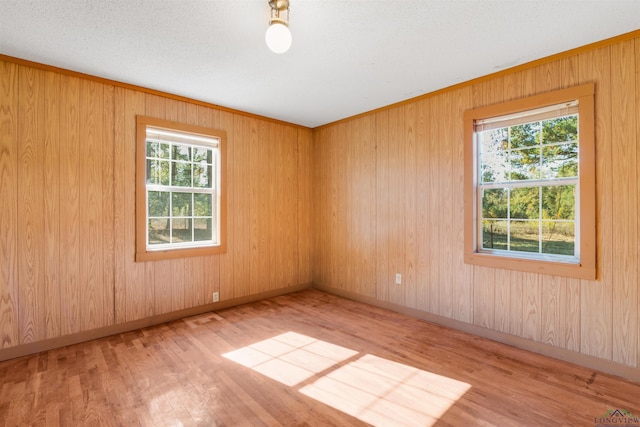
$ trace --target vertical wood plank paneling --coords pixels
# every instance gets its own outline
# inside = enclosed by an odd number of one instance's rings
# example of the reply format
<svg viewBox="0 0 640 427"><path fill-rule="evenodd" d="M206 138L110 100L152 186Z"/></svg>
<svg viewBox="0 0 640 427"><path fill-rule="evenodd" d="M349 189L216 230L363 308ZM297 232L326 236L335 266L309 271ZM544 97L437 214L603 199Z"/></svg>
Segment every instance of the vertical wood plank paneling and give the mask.
<svg viewBox="0 0 640 427"><path fill-rule="evenodd" d="M114 200L113 220L114 250L114 323L122 323L126 321L127 295L126 285L127 281L126 266L128 257L126 239L126 227L130 219L128 216L129 212L125 209L125 193L127 185L125 162L127 144L126 139L125 119L126 103L126 90L116 86L114 90L114 125L113 129L114 147L114 163L113 178Z"/></svg>
<svg viewBox="0 0 640 427"><path fill-rule="evenodd" d="M64 250L60 270L61 307L62 325L61 333L66 334L82 331L80 300L82 289L80 281L80 239L78 226L80 219L80 164L79 148L80 114L79 110L80 82L77 77L62 76L62 83L64 88L61 92L60 153L61 170L60 179L60 224L61 246Z"/></svg>
<svg viewBox="0 0 640 427"><path fill-rule="evenodd" d="M636 122L638 118L635 102L635 62L634 41L628 41L611 47L611 60L614 65L611 70L612 91L611 92L613 157L615 161L617 178L613 187L613 235L617 254L613 260L613 361L637 367L638 355L638 263L638 216L637 212L638 198L636 135Z"/></svg>
<svg viewBox="0 0 640 427"><path fill-rule="evenodd" d="M124 99L123 111L119 112L123 115L122 123L123 127L118 136L124 139L124 146L123 157L119 160L124 166L124 177L123 189L125 197L122 204L123 212L124 233L122 237L125 243L124 248L124 255L126 304L125 311L127 321L147 317L153 314L152 304L155 299L153 283L147 283L146 267L147 263L136 263L134 258L135 250L135 159L136 115L145 115L145 94L126 89L123 93Z"/></svg>
<svg viewBox="0 0 640 427"><path fill-rule="evenodd" d="M213 255L211 256L201 257L204 284L203 293L203 300L205 303L212 302L212 298L213 292L220 292L222 278L221 255ZM200 107L187 103L183 103L184 108L185 122L215 129L220 129L220 114L213 114L211 109ZM224 129L233 128L233 116L224 125ZM233 283L233 276L229 277L225 275L225 283ZM229 240L228 225L227 227L227 243ZM227 175L227 185L231 183ZM227 141L227 150L230 147ZM227 157L227 168L229 162ZM225 187L227 190L229 195L229 189Z"/></svg>
<svg viewBox="0 0 640 427"><path fill-rule="evenodd" d="M452 99L453 95L451 92L445 92L438 97L441 106L439 110L440 119L438 123L438 136L436 143L438 147L437 156L439 182L437 195L440 206L437 211L439 215L438 223L439 247L439 253L440 259L438 285L440 289L438 314L448 317L453 317L453 289L452 285L453 277L453 225L452 221L453 201L452 171L453 129L458 125L462 130L462 123L457 120L453 113Z"/></svg>
<svg viewBox="0 0 640 427"><path fill-rule="evenodd" d="M252 175L252 200L251 204L252 226L252 242L251 289L252 293L268 291L270 280L269 257L269 245L267 233L270 215L269 195L270 181L269 172L267 168L269 160L269 145L271 141L270 128L267 123L259 122L252 127L251 144L252 150L250 154Z"/></svg>
<svg viewBox="0 0 640 427"><path fill-rule="evenodd" d="M103 326L104 310L102 273L103 269L102 236L102 161L103 85L87 80L80 80L80 115L79 130L81 142L78 147L79 157L79 212L80 278L81 295L80 302L80 322L83 328L92 329Z"/></svg>
<svg viewBox="0 0 640 427"><path fill-rule="evenodd" d="M339 230L343 240L344 255L340 257L339 269L341 288L347 289L359 290L359 281L356 277L356 268L355 263L358 256L357 251L357 232L354 228L357 221L357 205L359 201L357 194L357 187L359 183L358 171L355 167L355 160L358 155L358 144L354 143L356 135L354 131L358 119L340 124L342 138L339 144L343 148L341 157L343 161L339 169L339 174L344 190L340 199L341 215L339 222L343 227Z"/></svg>
<svg viewBox="0 0 640 427"><path fill-rule="evenodd" d="M376 281L377 285L376 296L379 300L389 301L389 286L392 281L392 274L390 271L390 259L389 254L390 250L391 220L388 196L391 192L389 179L390 171L389 153L391 149L389 141L389 115L387 110L376 113L376 130L377 140L376 144L377 148L376 153L376 185L377 191L380 196L376 198Z"/></svg>
<svg viewBox="0 0 640 427"><path fill-rule="evenodd" d="M311 283L313 279L312 269L313 249L315 236L313 236L313 211L312 207L313 181L313 169L312 134L310 130L298 129L296 131L297 151L297 207L298 215L297 244L299 256L298 259L298 276L297 283ZM367 245L365 249L372 247L374 245ZM372 262L372 258L369 258L369 262Z"/></svg>
<svg viewBox="0 0 640 427"><path fill-rule="evenodd" d="M522 337L536 341L540 341L541 328L540 289L541 276L537 274L525 273L523 276L523 310L522 314L523 320Z"/></svg>
<svg viewBox="0 0 640 427"><path fill-rule="evenodd" d="M246 173L246 165L250 165L250 131L251 127L249 118L240 116L234 116L233 129L228 129L228 144L233 151L228 158L228 168L227 172L229 181L233 180L234 191L228 193L229 212L233 212L233 215L228 215L227 224L230 236L228 240L231 245L233 278L231 282L228 274L224 275L225 279L221 281L221 298L230 298L243 296L249 293L251 257L251 212L253 208L251 204L251 179L250 174Z"/></svg>
<svg viewBox="0 0 640 427"><path fill-rule="evenodd" d="M430 188L430 177L429 128L430 124L429 117L430 113L429 106L429 100L421 100L416 103L417 124L416 135L416 166L417 170L416 205L417 212L416 219L416 255L417 259L416 274L416 309L428 311L430 306L430 274L429 270L430 264L430 241L429 237L431 232L429 202L431 193Z"/></svg>
<svg viewBox="0 0 640 427"><path fill-rule="evenodd" d="M332 195L335 205L335 214L333 217L335 233L332 236L331 248L332 248L334 270L332 272L335 286L341 289L345 289L349 285L345 283L345 272L349 264L348 255L348 249L349 245L348 240L351 236L347 233L349 225L346 221L346 205L349 193L344 190L350 189L350 182L346 176L352 172L347 171L348 152L348 126L344 123L340 123L335 129L333 141L334 144L333 149L334 156L332 166L332 174L335 180L333 184Z"/></svg>
<svg viewBox="0 0 640 427"><path fill-rule="evenodd" d="M114 186L115 180L114 175L115 171L114 154L114 133L115 123L114 119L115 87L106 84L103 89L103 105L101 142L100 146L102 161L101 209L102 213L102 255L103 259L102 282L103 316L102 325L112 325L115 321L114 314L115 294L115 268L114 215Z"/></svg>
<svg viewBox="0 0 640 427"><path fill-rule="evenodd" d="M640 188L640 119L638 119L638 109L640 109L640 39L635 39L635 86L636 90L635 97L636 119L636 150L637 158L636 163L637 167L636 171L638 180L637 183L638 188ZM638 329L637 346L637 366L640 367L640 326ZM637 296L636 306L640 308L640 290ZM640 197L638 197L638 202L637 211L640 212ZM640 250L638 253L638 260L636 265L640 265ZM637 240L640 241L640 229L638 231ZM638 321L640 324L640 317ZM637 225L640 228L640 224Z"/></svg>
<svg viewBox="0 0 640 427"><path fill-rule="evenodd" d="M390 226L391 230L388 241L389 249L389 263L391 276L388 282L389 290L389 302L405 305L405 298L403 286L395 284L395 273L402 274L405 265L406 255L405 251L406 233L406 216L402 209L405 205L407 196L405 192L405 177L404 172L406 161L405 147L407 142L402 139L403 134L402 130L405 124L404 106L389 111L389 168L390 172L389 179L389 194L387 200L390 212Z"/></svg>
<svg viewBox="0 0 640 427"><path fill-rule="evenodd" d="M18 289L17 264L18 255L17 248L18 164L18 126L19 92L18 65L0 61L0 202L0 348L8 348L19 344Z"/></svg>
<svg viewBox="0 0 640 427"><path fill-rule="evenodd" d="M450 216L452 223L453 234L452 238L453 250L452 254L453 260L453 310L452 317L458 320L470 323L472 316L471 303L472 299L473 267L464 263L464 193L458 189L464 188L464 137L461 122L464 112L472 106L472 89L467 86L454 94L453 113L460 125L453 128L451 137L454 144L452 168L453 179L452 188L453 207Z"/></svg>
<svg viewBox="0 0 640 427"><path fill-rule="evenodd" d="M41 167L44 147L40 139L43 132L42 123L41 93L42 89L42 73L32 68L20 66L18 71L20 91L18 117L18 230L17 250L19 254L18 261L19 307L19 335L20 343L29 343L45 337L41 330L40 318L44 320L45 316L40 316L39 308L45 301L38 301L38 289L43 280L43 257L40 249L43 245L44 219L41 214L44 202L43 188L44 178Z"/></svg>
<svg viewBox="0 0 640 427"><path fill-rule="evenodd" d="M561 290L567 286L567 279L562 277L544 277L542 284L542 296L543 300L542 311L541 336L542 342L556 346L562 346L562 342L561 338L565 338L563 332L560 328L561 313L560 298Z"/></svg>
<svg viewBox="0 0 640 427"><path fill-rule="evenodd" d="M279 232L271 237L277 241L281 235L285 240L278 243L278 250L282 261L276 264L281 272L280 276L275 280L272 290L281 287L289 287L297 285L299 256L297 230L296 224L299 220L297 199L298 155L297 130L289 126L279 125L279 146L282 154L278 163L282 165L282 169L278 174L280 178L279 186L275 190L277 197L278 208L282 213L273 219Z"/></svg>
<svg viewBox="0 0 640 427"><path fill-rule="evenodd" d="M496 304L495 293L496 270L491 268L475 266L474 271L474 279L473 320L474 324L491 329L493 329L495 324L495 302Z"/></svg>
<svg viewBox="0 0 640 427"><path fill-rule="evenodd" d="M595 113L596 170L597 236L597 262L598 280L593 281L581 280L581 346L580 351L585 354L611 360L612 354L613 313L612 300L612 285L613 271L611 267L614 254L612 225L613 219L612 213L613 171L611 120L611 65L610 47L583 53L579 56L579 83L597 82L595 97Z"/></svg>
<svg viewBox="0 0 640 427"><path fill-rule="evenodd" d="M361 227L364 258L362 262L365 270L364 279L364 292L366 296L374 297L376 293L376 258L375 254L376 242L376 219L374 214L378 197L376 189L376 120L374 115L363 117L362 134L365 141L362 147L363 152L362 159L363 185L362 192L365 194L362 196L365 201L361 207L362 228Z"/></svg>
<svg viewBox="0 0 640 427"><path fill-rule="evenodd" d="M561 294L560 309L560 327L564 334L562 338L563 347L573 351L579 351L581 339L580 320L580 279L567 278L566 287Z"/></svg>
<svg viewBox="0 0 640 427"><path fill-rule="evenodd" d="M428 197L429 223L428 241L429 245L428 260L429 306L428 310L437 314L440 306L440 275L439 270L442 264L441 260L440 243L439 239L440 235L439 230L441 214L439 207L440 185L440 177L439 172L440 168L438 155L439 149L439 123L442 117L438 97L432 97L430 101L428 128L428 134L429 142L428 146L429 154L429 193Z"/></svg>
<svg viewBox="0 0 640 427"><path fill-rule="evenodd" d="M509 282L511 286L510 290L509 313L509 333L518 336L522 336L523 332L523 309L524 305L523 294L524 296L523 287L523 279L524 273L517 271L510 271L509 276Z"/></svg>
<svg viewBox="0 0 640 427"><path fill-rule="evenodd" d="M238 153L241 141L247 137L243 133L244 129L243 125L238 126L238 119L229 114L224 113L222 120L223 124L221 127L227 131L227 146L226 150L227 156L227 184L226 182L228 212L233 213L227 217L227 251L219 257L219 282L218 291L222 300L233 298L240 287L235 285L236 281L236 274L241 274L236 268L236 258L238 258L243 237L237 225L242 219L246 212L238 209L238 204L241 197L238 190L239 182L242 178L238 172L238 168L242 166Z"/></svg>
<svg viewBox="0 0 640 427"><path fill-rule="evenodd" d="M61 78L57 73L47 72L45 76L44 99L45 104L44 117L44 157L43 162L44 184L44 236L44 279L40 301L48 301L39 309L45 311L45 321L46 325L44 333L46 338L53 338L61 335L61 322L60 309L61 305L60 282L60 264L61 260L60 233L60 115Z"/></svg>
<svg viewBox="0 0 640 427"><path fill-rule="evenodd" d="M404 266L402 269L403 279L401 287L404 288L404 297L405 305L412 308L417 308L417 294L418 290L417 279L417 209L416 205L417 191L416 133L417 122L416 115L416 106L412 103L404 106L404 113L405 119L401 137L405 145L404 185L405 199L404 207L405 217L405 232L404 251L405 255Z"/></svg>
<svg viewBox="0 0 640 427"><path fill-rule="evenodd" d="M313 241L312 264L312 280L314 284L327 284L326 272L328 271L326 259L326 238L329 231L327 224L327 218L329 217L326 212L330 205L327 199L327 189L328 176L327 171L328 169L327 160L328 145L324 136L327 132L326 129L320 129L312 133L312 166L313 172L312 179L314 184L312 187L312 199L311 203L312 213L312 226L314 231L312 235Z"/></svg>

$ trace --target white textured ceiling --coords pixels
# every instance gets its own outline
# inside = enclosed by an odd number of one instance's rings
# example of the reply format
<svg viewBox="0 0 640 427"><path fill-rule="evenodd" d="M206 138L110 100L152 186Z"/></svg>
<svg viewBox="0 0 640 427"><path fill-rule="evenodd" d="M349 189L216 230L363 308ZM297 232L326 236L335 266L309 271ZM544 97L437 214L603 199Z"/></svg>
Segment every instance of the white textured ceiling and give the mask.
<svg viewBox="0 0 640 427"><path fill-rule="evenodd" d="M293 34L293 45L289 52L279 55L270 52L263 41L269 14L268 0L0 0L0 53L183 96L309 127L314 127L410 98L513 66L640 28L640 0L291 0L290 27Z"/></svg>

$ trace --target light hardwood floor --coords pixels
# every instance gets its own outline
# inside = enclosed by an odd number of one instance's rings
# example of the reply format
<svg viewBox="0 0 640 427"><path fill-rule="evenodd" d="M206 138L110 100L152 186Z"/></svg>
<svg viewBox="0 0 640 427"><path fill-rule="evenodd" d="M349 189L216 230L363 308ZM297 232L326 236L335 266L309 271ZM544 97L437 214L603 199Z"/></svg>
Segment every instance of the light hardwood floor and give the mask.
<svg viewBox="0 0 640 427"><path fill-rule="evenodd" d="M238 426L281 425L294 426L421 425L461 425L534 426L549 425L594 426L594 419L613 409L623 409L640 416L640 384L549 358L371 306L313 290L291 294L0 363L0 425L88 425L141 426L212 425Z"/></svg>

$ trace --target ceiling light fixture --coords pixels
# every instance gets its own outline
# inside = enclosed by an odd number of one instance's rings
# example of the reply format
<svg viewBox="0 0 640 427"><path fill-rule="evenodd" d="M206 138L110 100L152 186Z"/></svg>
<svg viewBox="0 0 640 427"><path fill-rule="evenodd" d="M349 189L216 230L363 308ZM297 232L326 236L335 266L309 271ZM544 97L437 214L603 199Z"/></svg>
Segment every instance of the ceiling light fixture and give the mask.
<svg viewBox="0 0 640 427"><path fill-rule="evenodd" d="M288 27L289 13L289 0L269 0L268 2L271 9L269 27L265 35L266 43L270 50L279 54L286 52L290 48L292 41L291 33ZM286 10L286 20L283 16Z"/></svg>

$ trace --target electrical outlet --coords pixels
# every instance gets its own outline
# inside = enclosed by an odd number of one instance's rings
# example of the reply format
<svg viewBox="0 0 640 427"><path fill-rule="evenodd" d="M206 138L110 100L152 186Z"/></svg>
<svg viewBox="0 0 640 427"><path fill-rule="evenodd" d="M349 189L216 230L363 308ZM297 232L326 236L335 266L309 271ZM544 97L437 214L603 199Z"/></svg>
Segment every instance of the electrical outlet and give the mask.
<svg viewBox="0 0 640 427"><path fill-rule="evenodd" d="M402 282L402 277L400 273L396 273L395 279L395 283L398 285L400 285Z"/></svg>
<svg viewBox="0 0 640 427"><path fill-rule="evenodd" d="M213 302L219 302L219 292L213 292L212 299Z"/></svg>

